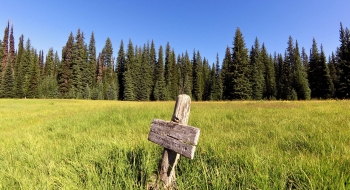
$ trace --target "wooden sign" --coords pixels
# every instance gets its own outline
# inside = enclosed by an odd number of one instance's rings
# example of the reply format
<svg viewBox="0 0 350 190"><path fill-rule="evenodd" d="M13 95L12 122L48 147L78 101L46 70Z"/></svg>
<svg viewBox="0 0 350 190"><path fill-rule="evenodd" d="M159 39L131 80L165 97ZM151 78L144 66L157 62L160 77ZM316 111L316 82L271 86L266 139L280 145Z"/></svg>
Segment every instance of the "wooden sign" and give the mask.
<svg viewBox="0 0 350 190"><path fill-rule="evenodd" d="M157 119L154 119L152 122L149 134L148 139L153 142L164 147L163 155L161 162L159 166L158 175L157 179L159 178L163 184L163 189L172 189L175 184L176 177L175 176L175 169L177 164L180 157L180 154L193 160L195 150L198 143L200 132L198 128L187 126L190 111L190 107L191 99L188 95L182 94L177 97L172 118L170 122ZM155 185L150 185L149 189L159 189L157 180Z"/></svg>
<svg viewBox="0 0 350 190"><path fill-rule="evenodd" d="M151 124L150 132L149 133L148 140L149 140L165 148L169 149L186 157L192 159L194 158L194 153L199 139L200 133L200 129L190 126L179 124L174 122L170 122L157 119L154 119Z"/></svg>

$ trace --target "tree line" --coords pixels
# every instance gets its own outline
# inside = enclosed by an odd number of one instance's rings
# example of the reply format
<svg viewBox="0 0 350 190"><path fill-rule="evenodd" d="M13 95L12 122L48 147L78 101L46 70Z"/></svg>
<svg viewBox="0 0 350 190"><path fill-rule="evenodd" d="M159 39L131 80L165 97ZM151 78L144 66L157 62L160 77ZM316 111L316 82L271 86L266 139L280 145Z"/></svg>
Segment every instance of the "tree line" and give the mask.
<svg viewBox="0 0 350 190"><path fill-rule="evenodd" d="M130 39L125 49L122 39L116 54L111 41L108 37L101 52L96 51L94 34L92 31L88 45L85 41L85 35L79 28L75 35L71 32L60 56L51 47L45 55L43 50L38 51L32 46L29 37L24 43L24 35L20 36L17 50L15 45L12 26L7 22L3 39L0 43L0 56L1 60L0 73L0 98L69 98L102 100L151 101L173 100L180 94L184 93L190 95L195 101L222 100L306 100L310 99L349 98L350 94L350 32L340 24L339 37L340 45L327 59L322 46L318 46L314 38L309 54L304 48L299 49L298 41L294 41L290 35L284 54L269 54L264 43L260 44L258 37L250 50L246 46L242 32L237 28L234 37L232 47L227 47L224 58L221 62L217 53L215 63L210 64L208 60L200 54L200 50L194 50L191 57L187 51L177 55L168 42L164 48L160 45L157 49L153 41L145 43L141 46L134 45Z"/></svg>

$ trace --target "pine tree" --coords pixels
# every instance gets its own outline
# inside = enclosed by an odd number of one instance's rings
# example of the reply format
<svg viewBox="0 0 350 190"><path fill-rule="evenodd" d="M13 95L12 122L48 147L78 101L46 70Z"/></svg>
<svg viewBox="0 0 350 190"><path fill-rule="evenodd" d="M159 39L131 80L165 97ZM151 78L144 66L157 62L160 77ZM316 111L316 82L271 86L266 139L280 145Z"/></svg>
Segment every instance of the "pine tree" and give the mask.
<svg viewBox="0 0 350 190"><path fill-rule="evenodd" d="M334 87L332 83L331 84L331 80L328 67L326 63L326 59L321 45L321 55L319 52L317 46L316 40L314 38L313 41L312 48L310 53L309 72L309 80L311 92L311 97L314 98L321 98L323 99L332 97L332 92L334 91Z"/></svg>
<svg viewBox="0 0 350 190"><path fill-rule="evenodd" d="M163 50L162 46L159 47L158 56L158 60L157 65L155 71L156 80L153 95L154 95L154 99L158 101L159 100L164 101L162 100L166 100L167 97L166 84L164 76L164 65Z"/></svg>
<svg viewBox="0 0 350 190"><path fill-rule="evenodd" d="M14 38L13 33L13 25L11 26L10 35L9 41L10 45L9 54L8 60L9 58L9 62L11 65L12 69L12 73L14 76L14 70L16 58L16 54L14 46L15 46Z"/></svg>
<svg viewBox="0 0 350 190"><path fill-rule="evenodd" d="M74 39L72 33L71 33L65 46L62 51L62 65L59 71L58 78L59 87L59 91L62 97L67 98L68 96L68 94L72 87L71 85L72 85L71 79L72 73L70 68L72 60L72 54L71 56Z"/></svg>
<svg viewBox="0 0 350 190"><path fill-rule="evenodd" d="M226 48L225 57L223 63L222 73L223 79L223 99L227 100L231 100L233 99L233 95L234 89L232 77L233 77L233 73L234 69L232 60L230 48L228 47Z"/></svg>
<svg viewBox="0 0 350 190"><path fill-rule="evenodd" d="M204 58L203 61L202 72L203 78L202 82L203 90L202 100L208 101L209 99L210 101L211 89L213 80L212 75L215 75L215 70L213 74L208 62L206 58Z"/></svg>
<svg viewBox="0 0 350 190"><path fill-rule="evenodd" d="M266 48L264 44L262 44L261 53L261 61L263 65L264 69L262 70L264 70L263 75L264 73L264 80L265 84L263 85L264 87L263 98L271 100L276 99L277 90L276 89L275 70L275 69L272 57L271 54L269 57Z"/></svg>
<svg viewBox="0 0 350 190"><path fill-rule="evenodd" d="M306 73L306 77L308 75L309 63L309 59L304 47L302 47L302 52L301 56L304 69Z"/></svg>
<svg viewBox="0 0 350 190"><path fill-rule="evenodd" d="M150 99L151 89L151 85L152 81L151 74L153 74L149 72L151 72L149 60L150 53L148 48L147 48L145 44L144 46L141 53L140 73L139 73L141 77L138 79L140 79L139 84L139 94L138 99L143 101L147 101Z"/></svg>
<svg viewBox="0 0 350 190"><path fill-rule="evenodd" d="M342 23L340 23L340 44L341 42L338 52L338 56L337 54L339 65L340 73L339 80L338 97L341 98L349 98L350 96L350 39L350 32L348 28L344 29L342 25Z"/></svg>
<svg viewBox="0 0 350 190"><path fill-rule="evenodd" d="M91 35L89 44L88 49L88 66L89 70L88 74L90 75L90 78L88 82L89 88L95 87L96 85L96 52L95 41L94 32L92 32Z"/></svg>
<svg viewBox="0 0 350 190"><path fill-rule="evenodd" d="M172 61L172 55L171 48L169 42L168 42L166 46L165 53L165 66L164 75L167 91L168 96L167 99L172 99L173 92L171 90L173 80Z"/></svg>
<svg viewBox="0 0 350 190"><path fill-rule="evenodd" d="M39 59L38 55L34 49L33 47L32 50L32 58L30 77L28 91L28 98L39 98L39 88L38 90L39 84L40 72L39 67L40 69L39 63Z"/></svg>
<svg viewBox="0 0 350 190"><path fill-rule="evenodd" d="M190 96L193 94L191 94L192 88L192 68L191 61L189 57L187 50L185 53L184 60L184 72L183 87L184 91L182 92Z"/></svg>
<svg viewBox="0 0 350 190"><path fill-rule="evenodd" d="M111 38L107 38L106 42L101 54L103 63L103 67L102 71L103 75L102 79L104 88L104 96L106 96L106 93L107 89L110 85L115 79L114 72L113 50L112 43L110 39Z"/></svg>
<svg viewBox="0 0 350 190"><path fill-rule="evenodd" d="M16 98L20 98L24 97L23 88L23 71L22 65L25 51L24 48L24 38L22 34L19 39L18 49L17 58L16 56L15 74L15 87L14 91L15 95Z"/></svg>
<svg viewBox="0 0 350 190"><path fill-rule="evenodd" d="M8 63L6 64L7 66L5 68L5 73L4 77L2 81L3 95L3 97L8 98L13 98L14 96L13 90L14 88L14 79L12 69L13 71L12 66L10 62L10 59L8 59Z"/></svg>
<svg viewBox="0 0 350 190"><path fill-rule="evenodd" d="M123 84L124 88L123 95L123 100L125 100L130 101L135 100L134 88L134 84L135 84L133 80L135 76L135 73L133 73L134 69L135 57L134 52L134 48L131 40L129 40L129 41L126 58L125 63L125 70L123 73Z"/></svg>
<svg viewBox="0 0 350 190"><path fill-rule="evenodd" d="M156 74L157 62L157 58L155 46L154 41L152 40L150 49L149 60L149 65L151 81L150 85L150 98L151 100L155 100L154 95L154 91L156 80Z"/></svg>
<svg viewBox="0 0 350 190"><path fill-rule="evenodd" d="M333 91L334 97L335 97L339 96L337 95L339 86L339 66L334 53L333 51L332 54L329 58L329 67L330 75L332 82L334 86L334 93Z"/></svg>
<svg viewBox="0 0 350 190"><path fill-rule="evenodd" d="M192 73L193 79L193 83L192 96L196 101L200 101L202 100L203 90L204 89L203 82L203 68L202 70L203 64L202 59L199 51L197 51L197 54L194 50L193 55L192 65L192 69L193 75Z"/></svg>
<svg viewBox="0 0 350 190"><path fill-rule="evenodd" d="M44 77L49 76L54 76L54 55L53 50L54 49L50 48L46 56L46 59L44 69Z"/></svg>
<svg viewBox="0 0 350 190"><path fill-rule="evenodd" d="M249 81L250 68L249 67L248 52L247 47L246 49L245 44L243 36L239 28L236 29L232 51L232 63L234 70L233 69L232 80L233 88L234 90L232 96L233 99L250 99L251 91L251 85Z"/></svg>
<svg viewBox="0 0 350 190"><path fill-rule="evenodd" d="M6 66L8 63L8 56L9 50L8 46L9 36L9 21L6 28L5 28L3 41L2 46L3 51L2 62L2 76L3 78L6 71Z"/></svg>
<svg viewBox="0 0 350 190"><path fill-rule="evenodd" d="M296 91L298 99L305 100L306 100L310 99L311 95L310 89L308 83L307 74L303 65L300 55L299 50L298 43L296 40L296 43L293 55L294 56L293 60L294 64L293 81L293 88Z"/></svg>
<svg viewBox="0 0 350 190"><path fill-rule="evenodd" d="M222 100L223 89L222 76L221 72L220 71L219 56L217 53L216 60L215 68L212 69L216 71L214 72L215 76L214 75L212 86L211 99L214 100L219 101L217 100Z"/></svg>
<svg viewBox="0 0 350 190"><path fill-rule="evenodd" d="M120 47L118 52L117 63L117 78L119 89L119 99L122 100L124 99L124 89L125 89L124 85L124 81L123 77L125 70L125 60L124 45L123 40L121 40Z"/></svg>
<svg viewBox="0 0 350 190"><path fill-rule="evenodd" d="M250 81L252 88L252 93L251 95L252 99L258 100L262 99L265 86L263 85L265 84L264 77L264 71L260 49L260 45L258 39L258 38L255 39L254 48L253 46L250 52L250 64L251 74ZM264 60L267 61L267 60L268 59Z"/></svg>
<svg viewBox="0 0 350 190"><path fill-rule="evenodd" d="M71 56L72 60L70 67L72 73L71 77L72 91L74 95L74 98L81 95L82 93L83 88L82 83L82 77L81 68L83 64L83 52L84 44L82 35L80 31L80 29L79 28L74 41L73 34L71 33L73 41L72 44L72 48L71 52L72 52Z"/></svg>

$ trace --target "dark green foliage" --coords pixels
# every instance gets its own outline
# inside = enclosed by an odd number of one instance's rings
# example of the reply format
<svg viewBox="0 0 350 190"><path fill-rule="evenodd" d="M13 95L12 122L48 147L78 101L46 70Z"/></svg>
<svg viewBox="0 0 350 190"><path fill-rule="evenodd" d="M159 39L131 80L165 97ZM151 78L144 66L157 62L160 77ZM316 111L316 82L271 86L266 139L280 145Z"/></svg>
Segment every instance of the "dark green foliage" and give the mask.
<svg viewBox="0 0 350 190"><path fill-rule="evenodd" d="M264 83L265 81L264 87L263 98L266 99L272 100L276 99L277 91L276 86L275 73L275 69L272 57L270 54L269 58L267 52L265 45L263 44L262 43L261 54L261 59L264 69Z"/></svg>
<svg viewBox="0 0 350 190"><path fill-rule="evenodd" d="M156 73L155 75L157 64L157 57L156 52L155 45L152 39L150 50L149 53L149 60L150 80L151 78L150 85L150 99L152 100L156 99L154 97L154 89L156 81Z"/></svg>
<svg viewBox="0 0 350 190"><path fill-rule="evenodd" d="M339 49L337 53L339 67L340 71L338 88L338 92L337 94L338 98L349 98L350 96L350 31L348 28L344 29L341 22L340 27L340 44L341 42Z"/></svg>
<svg viewBox="0 0 350 190"><path fill-rule="evenodd" d="M141 77L138 77L139 81L138 82L138 89L137 100L148 101L150 98L152 83L153 82L151 76L152 75L150 67L151 67L150 63L149 62L150 55L149 53L149 49L145 44L141 52L139 53L142 55L138 55L137 61L141 60L140 64L139 75Z"/></svg>
<svg viewBox="0 0 350 190"><path fill-rule="evenodd" d="M296 42L296 44L293 55L293 63L294 65L293 70L294 68L293 75L293 90L294 88L297 94L298 98L298 99L305 100L307 100L311 98L310 89L308 83L307 75L301 59L299 51L298 42Z"/></svg>
<svg viewBox="0 0 350 190"><path fill-rule="evenodd" d="M39 98L39 92L40 74L39 57L34 49L32 49L32 59L30 76L28 90L27 97L30 98Z"/></svg>
<svg viewBox="0 0 350 190"><path fill-rule="evenodd" d="M222 72L220 72L219 56L217 53L216 59L215 70L212 84L211 99L212 100L217 100L215 101L222 100L223 90Z"/></svg>
<svg viewBox="0 0 350 190"><path fill-rule="evenodd" d="M132 72L136 69L134 66L135 61L134 48L131 40L129 40L129 44L128 46L126 59L125 64L125 70L123 73L123 84L124 88L123 95L123 100L125 100L130 101L135 100L134 88L134 84L135 84L133 80L135 76L135 73Z"/></svg>
<svg viewBox="0 0 350 190"><path fill-rule="evenodd" d="M339 88L339 78L340 72L339 65L333 52L332 51L332 55L333 56L329 57L329 60L328 64L330 73L330 77L334 86L334 96L337 97L338 97L337 93Z"/></svg>
<svg viewBox="0 0 350 190"><path fill-rule="evenodd" d="M213 77L215 72L214 65L212 70L212 67L211 69L208 62L206 58L204 58L203 61L202 71L203 79L203 91L202 100L205 101L211 100L211 93L212 89Z"/></svg>
<svg viewBox="0 0 350 190"><path fill-rule="evenodd" d="M116 100L118 99L117 94L118 94L116 86L114 83L111 83L108 88L106 94L106 99L109 100Z"/></svg>
<svg viewBox="0 0 350 190"><path fill-rule="evenodd" d="M42 81L39 87L39 91L40 97L45 98L57 98L59 97L58 86L56 78L53 76L46 76Z"/></svg>
<svg viewBox="0 0 350 190"><path fill-rule="evenodd" d="M19 39L18 50L18 52L16 58L16 63L14 67L15 79L15 87L14 91L16 99L17 98L22 98L24 97L23 88L23 79L22 74L23 76L22 67L25 50L24 49L24 38L22 34ZM1 49L0 51L1 53Z"/></svg>
<svg viewBox="0 0 350 190"><path fill-rule="evenodd" d="M155 70L155 76L156 80L155 85L153 92L154 100L166 100L167 98L166 83L164 77L164 66L163 49L161 45L158 52L158 61Z"/></svg>
<svg viewBox="0 0 350 190"><path fill-rule="evenodd" d="M2 48L3 52L2 57L2 76L3 78L5 71L6 73L6 69L5 68L8 63L8 56L9 50L8 46L9 40L9 21L7 25L7 26L4 31L4 35L2 43Z"/></svg>
<svg viewBox="0 0 350 190"><path fill-rule="evenodd" d="M330 77L328 66L326 63L326 58L324 54L322 46L321 47L321 54L319 53L315 39L313 39L312 49L310 55L309 70L309 74L308 74L311 92L311 97L319 99L319 98L324 99L330 98L333 96L334 88L333 84Z"/></svg>
<svg viewBox="0 0 350 190"><path fill-rule="evenodd" d="M83 99L91 99L92 95L91 89L89 85L87 85L84 89L84 91L82 95L83 97Z"/></svg>
<svg viewBox="0 0 350 190"><path fill-rule="evenodd" d="M60 70L59 68L58 81L59 87L59 91L61 94L61 96L65 98L68 97L68 94L71 88L71 78L72 72L71 74L70 66L72 61L71 50L73 43L73 37L72 33L71 33L65 47L63 48L62 53L62 64Z"/></svg>
<svg viewBox="0 0 350 190"><path fill-rule="evenodd" d="M91 35L89 44L88 49L88 64L86 73L87 73L86 79L90 76L89 80L85 82L89 87L94 87L96 84L96 50L95 43L94 32L92 32Z"/></svg>
<svg viewBox="0 0 350 190"><path fill-rule="evenodd" d="M15 45L13 33L13 26L11 26L10 35L9 41L10 45L9 54L8 56L9 62L12 66L12 70L13 69L16 63L15 64L16 58Z"/></svg>
<svg viewBox="0 0 350 190"><path fill-rule="evenodd" d="M120 47L118 52L117 63L117 67L116 71L117 73L117 81L119 88L119 99L122 100L124 99L124 88L125 90L124 83L123 74L125 71L125 65L126 59L125 61L124 45L123 40L121 40Z"/></svg>
<svg viewBox="0 0 350 190"><path fill-rule="evenodd" d="M232 100L233 98L233 91L234 93L233 85L232 76L233 78L233 73L234 69L232 60L230 48L228 47L226 48L225 57L223 61L223 67L222 71L223 81L223 99L228 100Z"/></svg>
<svg viewBox="0 0 350 190"><path fill-rule="evenodd" d="M258 100L262 99L265 86L264 75L264 66L262 62L262 60L258 38L255 39L254 48L253 46L250 52L250 64L251 74L250 81L252 89L252 93L251 95L252 99Z"/></svg>
<svg viewBox="0 0 350 190"><path fill-rule="evenodd" d="M192 97L197 101L201 101L202 99L204 87L203 70L203 64L201 56L199 51L197 51L197 55L195 51L193 52L192 69L193 82Z"/></svg>
<svg viewBox="0 0 350 190"><path fill-rule="evenodd" d="M47 54L44 68L44 74L45 78L47 76L54 76L54 69L55 65L54 60L54 55L53 50L54 49L50 48Z"/></svg>
<svg viewBox="0 0 350 190"><path fill-rule="evenodd" d="M82 78L82 74L81 70L84 63L83 53L84 49L84 43L83 36L80 31L80 29L79 28L75 38L75 42L73 37L72 37L73 41L72 42L71 57L72 59L70 67L71 73L72 71L71 82L74 94L81 94L83 89ZM73 36L72 33L70 34Z"/></svg>
<svg viewBox="0 0 350 190"><path fill-rule="evenodd" d="M283 100L291 100L292 90L293 90L292 85L292 79L293 81L292 74L291 70L292 72L291 66L286 53L285 55L282 64L281 81L280 87L281 89L281 97L279 97Z"/></svg>
<svg viewBox="0 0 350 190"><path fill-rule="evenodd" d="M234 90L232 94L232 98L235 99L250 99L251 97L251 85L249 81L250 73L248 54L248 51L245 45L244 39L242 34L239 28L236 29L232 51L232 63L234 70L233 69L232 80L233 88Z"/></svg>
<svg viewBox="0 0 350 190"><path fill-rule="evenodd" d="M11 65L9 61L7 65L5 68L5 73L4 77L2 81L3 95L4 98L13 98L15 96L14 93L14 78L12 73L13 73L12 65Z"/></svg>

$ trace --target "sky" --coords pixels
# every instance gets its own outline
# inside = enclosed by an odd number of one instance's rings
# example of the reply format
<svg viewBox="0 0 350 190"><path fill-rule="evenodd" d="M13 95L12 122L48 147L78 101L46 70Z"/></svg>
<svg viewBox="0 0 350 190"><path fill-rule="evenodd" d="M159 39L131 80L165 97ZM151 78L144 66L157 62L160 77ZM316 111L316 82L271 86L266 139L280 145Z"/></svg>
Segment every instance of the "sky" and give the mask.
<svg viewBox="0 0 350 190"><path fill-rule="evenodd" d="M350 0L344 0L278 0L227 0L223 1L217 0L146 0L111 0L107 1L101 0L12 0L10 1L0 1L0 28L4 30L8 21L13 25L16 49L20 35L24 35L25 41L30 38L32 46L38 50L44 50L45 54L51 47L61 55L61 49L66 43L71 32L76 35L78 28L85 34L85 43L89 44L90 34L94 32L97 52L101 52L107 38L111 39L116 58L121 41L123 39L125 51L130 38L134 45L142 46L149 41L154 40L157 50L161 44L164 48L168 41L177 55L188 51L191 58L194 50L199 50L202 57L207 58L210 64L215 62L217 53L221 63L227 46L232 47L235 32L238 26L243 35L248 50L254 43L255 38L259 39L260 44L264 43L268 53L280 53L284 54L289 36L298 41L300 50L303 46L309 54L313 38L315 38L319 47L322 43L326 55L330 55L339 45L339 37L340 21L344 27L350 28Z"/></svg>

